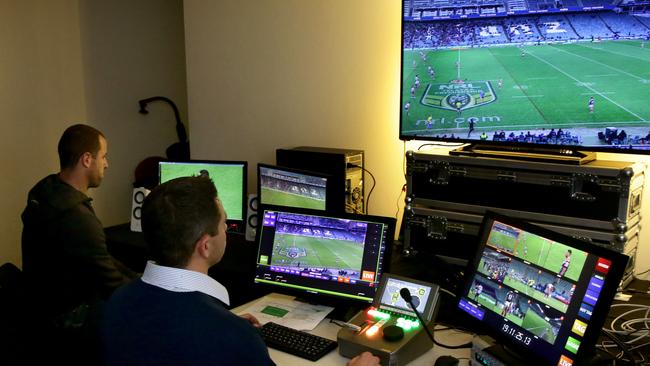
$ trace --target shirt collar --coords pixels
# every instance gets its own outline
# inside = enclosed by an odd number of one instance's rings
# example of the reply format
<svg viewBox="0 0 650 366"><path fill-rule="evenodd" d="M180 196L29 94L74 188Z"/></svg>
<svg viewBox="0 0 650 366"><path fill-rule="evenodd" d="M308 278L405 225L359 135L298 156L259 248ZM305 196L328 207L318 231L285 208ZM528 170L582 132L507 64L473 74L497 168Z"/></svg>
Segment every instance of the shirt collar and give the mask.
<svg viewBox="0 0 650 366"><path fill-rule="evenodd" d="M174 292L200 292L215 298L229 306L229 295L227 289L217 281L205 274L190 270L164 266L158 265L152 261L148 261L141 279L145 283Z"/></svg>

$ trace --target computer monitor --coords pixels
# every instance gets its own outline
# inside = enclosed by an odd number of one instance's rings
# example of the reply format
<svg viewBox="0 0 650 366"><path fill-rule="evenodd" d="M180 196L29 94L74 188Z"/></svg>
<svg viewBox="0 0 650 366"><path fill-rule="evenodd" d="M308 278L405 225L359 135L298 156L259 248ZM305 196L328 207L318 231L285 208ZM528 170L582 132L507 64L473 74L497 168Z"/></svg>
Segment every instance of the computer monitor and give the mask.
<svg viewBox="0 0 650 366"><path fill-rule="evenodd" d="M218 194L228 218L227 223L230 231L242 231L244 227L247 186L247 162L243 161L223 161L194 160L186 162L159 162L159 183L163 183L175 178L191 176L205 176L210 178L213 182L218 190Z"/></svg>
<svg viewBox="0 0 650 366"><path fill-rule="evenodd" d="M510 218L488 212L483 222L478 251L467 271L467 279L458 303L459 308L477 319L490 330L489 334L501 343L527 359L539 360L538 364L570 365L588 358L599 335L627 263L627 256L574 238Z"/></svg>
<svg viewBox="0 0 650 366"><path fill-rule="evenodd" d="M329 186L330 176L321 173L304 171L285 167L263 164L258 164L258 190L259 203L263 205L285 206L321 210L325 210L330 208L327 203L330 196L331 190Z"/></svg>
<svg viewBox="0 0 650 366"><path fill-rule="evenodd" d="M387 271L389 263L395 225L395 218L341 213L336 214L304 209L263 206L260 212L261 226L257 233L258 251L255 282L273 286L275 291L287 291L304 295L312 294L328 296L367 303L372 302L383 273Z"/></svg>

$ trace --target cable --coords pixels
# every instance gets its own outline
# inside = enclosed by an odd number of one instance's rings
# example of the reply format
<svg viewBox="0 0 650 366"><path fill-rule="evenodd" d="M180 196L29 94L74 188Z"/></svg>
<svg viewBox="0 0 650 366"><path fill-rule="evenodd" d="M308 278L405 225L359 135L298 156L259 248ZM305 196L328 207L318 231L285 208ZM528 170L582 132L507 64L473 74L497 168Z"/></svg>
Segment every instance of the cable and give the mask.
<svg viewBox="0 0 650 366"><path fill-rule="evenodd" d="M643 275L649 272L650 272L650 269L648 269L646 270L636 274L638 276Z"/></svg>
<svg viewBox="0 0 650 366"><path fill-rule="evenodd" d="M346 165L349 167L354 167L359 168L366 172L370 175L373 180L373 184L369 192L364 204L365 208L365 213L368 214L369 212L369 204L371 195L373 192L375 188L376 184L376 180L373 174L367 169L361 166L355 164L349 163Z"/></svg>
<svg viewBox="0 0 650 366"><path fill-rule="evenodd" d="M400 193L397 198L396 202L396 206L395 219L398 220L399 213L400 209L400 204L399 206L401 196L406 190L406 184L404 184L401 189Z"/></svg>

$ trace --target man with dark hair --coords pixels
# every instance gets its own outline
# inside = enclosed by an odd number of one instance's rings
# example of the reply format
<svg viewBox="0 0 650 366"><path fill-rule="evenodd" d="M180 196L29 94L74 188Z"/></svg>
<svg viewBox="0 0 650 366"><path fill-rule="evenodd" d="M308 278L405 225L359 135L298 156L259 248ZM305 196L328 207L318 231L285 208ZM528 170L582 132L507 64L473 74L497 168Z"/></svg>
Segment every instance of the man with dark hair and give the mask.
<svg viewBox="0 0 650 366"><path fill-rule="evenodd" d="M116 288L130 281L136 275L115 260L107 251L103 226L96 216L87 193L89 188L99 187L107 167L107 140L101 132L90 126L77 124L65 130L58 144L61 172L45 177L29 191L26 207L22 214L23 227L22 238L23 269L28 285L41 302L37 316L44 316L45 326L51 325L54 332L71 336L71 339L54 335L54 340L62 343L58 350L66 357L90 351L93 347L85 347L77 343L78 339L90 342L89 332L93 331L93 322L102 303ZM66 349L68 344L74 351Z"/></svg>
<svg viewBox="0 0 650 366"><path fill-rule="evenodd" d="M230 304L227 289L208 275L208 269L222 259L226 246L226 214L211 180L201 177L184 177L171 180L155 188L145 200L142 210L142 228L152 261L149 261L141 278L116 291L106 305L101 331L104 359L106 365L272 365L267 349L256 328L261 324L250 314L238 316L225 309ZM352 361L353 365L377 364L379 359L367 353Z"/></svg>

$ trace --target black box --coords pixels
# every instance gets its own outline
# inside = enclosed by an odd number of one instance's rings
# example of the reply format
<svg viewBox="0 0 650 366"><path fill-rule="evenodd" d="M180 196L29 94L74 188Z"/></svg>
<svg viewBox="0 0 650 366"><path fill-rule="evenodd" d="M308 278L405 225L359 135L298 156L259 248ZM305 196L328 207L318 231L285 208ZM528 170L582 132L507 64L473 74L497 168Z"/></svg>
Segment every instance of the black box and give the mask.
<svg viewBox="0 0 650 366"><path fill-rule="evenodd" d="M583 165L571 165L478 157L468 157L409 152L407 154L407 198L411 204L429 207L445 208L449 210L480 214L489 209L522 219L610 231L624 232L639 222L641 201L644 179L644 165L639 163L596 160Z"/></svg>
<svg viewBox="0 0 650 366"><path fill-rule="evenodd" d="M365 213L364 197L364 181L363 177L364 161L364 150L359 150L302 146L290 149L276 149L276 165L331 175L333 183L327 182L334 185L331 191L335 197L327 197L328 205L330 200L334 201L331 207L340 212Z"/></svg>

